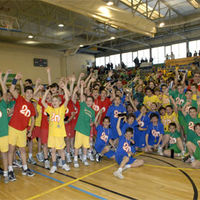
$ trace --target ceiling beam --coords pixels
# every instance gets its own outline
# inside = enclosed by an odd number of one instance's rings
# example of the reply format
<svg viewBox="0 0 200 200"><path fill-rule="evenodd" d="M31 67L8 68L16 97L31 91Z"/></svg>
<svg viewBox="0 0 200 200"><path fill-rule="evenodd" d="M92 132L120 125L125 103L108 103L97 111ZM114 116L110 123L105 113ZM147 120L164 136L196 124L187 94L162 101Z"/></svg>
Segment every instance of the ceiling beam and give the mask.
<svg viewBox="0 0 200 200"><path fill-rule="evenodd" d="M115 51L116 52L120 52L120 50L115 48L108 47L97 45L93 45L91 46L95 47L108 50Z"/></svg>
<svg viewBox="0 0 200 200"><path fill-rule="evenodd" d="M150 47L150 45L146 43L140 41L127 38L121 38L121 39L132 42L133 43L141 44L141 45L145 46Z"/></svg>

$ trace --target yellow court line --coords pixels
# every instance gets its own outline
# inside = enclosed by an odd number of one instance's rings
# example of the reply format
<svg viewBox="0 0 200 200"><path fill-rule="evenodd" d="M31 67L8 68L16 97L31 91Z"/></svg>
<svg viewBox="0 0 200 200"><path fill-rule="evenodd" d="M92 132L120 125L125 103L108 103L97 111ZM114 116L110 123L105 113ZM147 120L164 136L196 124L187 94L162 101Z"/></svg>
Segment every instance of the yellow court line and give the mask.
<svg viewBox="0 0 200 200"><path fill-rule="evenodd" d="M153 165L148 164L144 164L144 166L154 167L157 168L162 168L169 169L180 170L178 169L183 170L200 170L200 169L184 168L172 167L165 166Z"/></svg>
<svg viewBox="0 0 200 200"><path fill-rule="evenodd" d="M27 200L32 200L40 197L44 195L59 189L69 185L78 181L87 177L95 174L111 167L116 165L116 163L115 163L113 164L112 164L103 168L100 169L92 172L81 177L71 181L65 183L59 186L58 186L46 191L39 194L26 199ZM144 153L145 152L143 152L136 154L135 157L136 157Z"/></svg>

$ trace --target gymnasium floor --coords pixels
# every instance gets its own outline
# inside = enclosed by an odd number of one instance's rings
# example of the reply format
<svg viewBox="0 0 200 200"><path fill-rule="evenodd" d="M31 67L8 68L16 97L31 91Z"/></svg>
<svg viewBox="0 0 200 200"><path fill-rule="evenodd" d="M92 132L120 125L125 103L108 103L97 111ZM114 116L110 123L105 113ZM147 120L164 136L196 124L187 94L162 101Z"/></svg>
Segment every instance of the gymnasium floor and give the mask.
<svg viewBox="0 0 200 200"><path fill-rule="evenodd" d="M0 199L4 200L7 199L18 200L27 199L53 200L57 199L90 200L100 199L103 200L107 199L112 200L126 199L157 200L197 200L200 187L200 171L195 169L190 169L188 164L183 163L179 160L169 158L165 158L154 154L138 153L137 157L145 160L145 164L143 167L127 170L124 174L125 178L121 181L111 174L117 169L117 165L113 161L105 159L100 163L90 162L90 166L86 167L81 165L79 169L72 168L70 172L66 172L60 169L54 174L49 174L48 170L43 168L41 162L34 166L29 167L34 170L36 174L34 177L25 177L21 175L21 169L15 169L17 180L16 182L11 182L8 184L0 183Z"/></svg>

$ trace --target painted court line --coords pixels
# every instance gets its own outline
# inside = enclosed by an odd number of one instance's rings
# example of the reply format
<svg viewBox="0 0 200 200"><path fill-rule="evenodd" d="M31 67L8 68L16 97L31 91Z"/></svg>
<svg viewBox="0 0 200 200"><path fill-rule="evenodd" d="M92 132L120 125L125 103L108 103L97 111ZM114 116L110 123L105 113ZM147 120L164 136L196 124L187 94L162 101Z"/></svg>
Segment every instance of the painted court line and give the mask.
<svg viewBox="0 0 200 200"><path fill-rule="evenodd" d="M104 198L95 194L84 190L78 187L71 185L69 185L67 186L80 191L87 194L99 199L104 200L108 200ZM33 172L42 176L50 179L54 181L58 182L62 184L66 183L57 179L44 174L40 172L38 172L34 170L32 170Z"/></svg>
<svg viewBox="0 0 200 200"><path fill-rule="evenodd" d="M87 177L95 174L102 171L107 169L116 165L116 163L112 164L103 168L92 172L88 174L76 179L65 183L61 185L48 190L39 194L26 199L27 200L32 200L38 198L42 196L44 196L44 195L59 189L69 185L78 181Z"/></svg>
<svg viewBox="0 0 200 200"><path fill-rule="evenodd" d="M200 169L184 168L180 168L176 167L177 168L173 167L162 166L156 165L144 164L144 166L146 166L158 168L163 168L177 170L188 170L192 171L196 170L200 170Z"/></svg>

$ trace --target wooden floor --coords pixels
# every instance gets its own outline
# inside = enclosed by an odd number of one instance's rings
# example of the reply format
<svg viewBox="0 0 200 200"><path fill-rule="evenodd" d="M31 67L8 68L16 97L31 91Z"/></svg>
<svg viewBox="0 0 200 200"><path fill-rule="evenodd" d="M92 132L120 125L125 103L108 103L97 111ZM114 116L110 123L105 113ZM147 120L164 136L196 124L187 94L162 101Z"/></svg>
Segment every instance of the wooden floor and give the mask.
<svg viewBox="0 0 200 200"><path fill-rule="evenodd" d="M34 177L25 177L21 175L21 169L15 169L16 173L17 181L4 184L2 178L0 185L0 199L5 200L9 199L16 200L29 199L52 200L66 199L79 200L107 199L112 200L134 199L145 200L185 200L200 199L199 195L200 185L200 170L190 169L188 164L182 163L182 161L151 154L142 154L137 157L145 160L145 165L142 167L128 170L124 172L125 179L120 180L113 176L113 172L118 168L114 161L105 159L100 163L90 162L90 166L81 166L80 168L76 169L72 167L70 172L66 172L60 169L54 174L49 174L48 170L44 169L41 163L29 167L34 170L36 174Z"/></svg>

